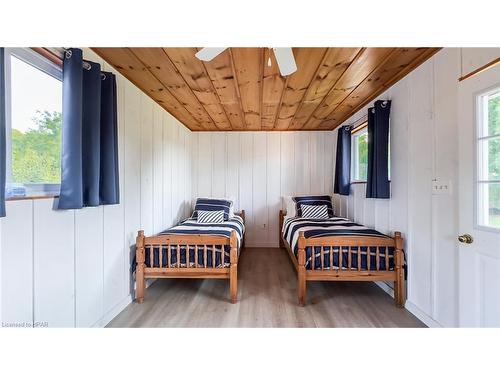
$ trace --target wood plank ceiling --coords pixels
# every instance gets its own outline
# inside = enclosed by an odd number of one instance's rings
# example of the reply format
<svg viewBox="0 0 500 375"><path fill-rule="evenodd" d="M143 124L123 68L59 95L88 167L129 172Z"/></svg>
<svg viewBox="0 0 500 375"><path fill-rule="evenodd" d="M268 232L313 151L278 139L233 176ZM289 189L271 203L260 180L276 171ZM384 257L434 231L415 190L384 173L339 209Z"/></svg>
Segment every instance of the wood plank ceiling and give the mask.
<svg viewBox="0 0 500 375"><path fill-rule="evenodd" d="M365 105L437 52L440 48L293 48L298 70L293 74L283 78L280 74L273 53L267 48L229 48L210 62L202 62L195 57L198 48L91 48L99 55L190 129L194 131L291 130L331 130L338 126ZM270 56L272 63L270 67L266 64Z"/></svg>

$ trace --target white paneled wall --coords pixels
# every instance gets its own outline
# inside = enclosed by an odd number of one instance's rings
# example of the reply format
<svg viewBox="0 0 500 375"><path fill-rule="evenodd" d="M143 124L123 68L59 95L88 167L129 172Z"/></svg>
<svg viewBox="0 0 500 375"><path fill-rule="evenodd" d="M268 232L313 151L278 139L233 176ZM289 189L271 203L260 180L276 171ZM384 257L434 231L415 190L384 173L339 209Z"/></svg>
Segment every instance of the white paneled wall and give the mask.
<svg viewBox="0 0 500 375"><path fill-rule="evenodd" d="M54 199L14 201L7 202L7 217L0 220L0 322L27 324L47 322L51 326L97 326L105 324L131 301L134 283L130 276L137 229L144 229L147 235L156 233L189 215L196 197L233 197L237 210L245 209L247 213L247 246L278 246L278 216L282 196L304 194L332 194L336 132L191 132L123 77L117 73L119 143L120 205L56 212ZM498 49L458 49L446 48L379 97L392 100L391 127L391 156L392 196L390 200L365 199L365 184L355 184L349 197L334 196L335 212L388 234L398 230L404 233L409 269L407 307L427 323L453 327L457 322L456 260L457 200L457 169L456 108L457 78L485 64L498 55ZM432 195L432 179L450 182L452 189L450 195ZM102 63L101 59L86 49L85 57ZM346 122L350 123L365 113L364 109Z"/></svg>
<svg viewBox="0 0 500 375"><path fill-rule="evenodd" d="M304 194L333 194L333 132L195 132L191 134L192 168L192 193L193 201L198 197L231 197L235 199L236 210L245 209L247 217L247 246L278 246L278 213L281 206L281 197L285 195Z"/></svg>
<svg viewBox="0 0 500 375"><path fill-rule="evenodd" d="M7 202L7 217L0 220L0 319L5 324L18 323L22 324L47 323L51 327L86 327L103 325L117 314L131 301L133 290L131 275L131 265L137 230L144 229L149 235L174 224L189 213L191 197L190 131L122 76L117 74L119 143L119 168L121 203L117 205L64 211L52 210L56 202L52 199L13 201ZM102 63L105 70L113 70L89 50L84 50L86 58Z"/></svg>
<svg viewBox="0 0 500 375"><path fill-rule="evenodd" d="M408 308L427 323L454 327L457 323L456 257L457 249L455 238L457 234L457 168L456 109L457 80L460 72L460 50L447 47L378 98L392 100L391 119L391 200L365 198L365 184L352 185L350 197L335 196L336 212L387 234L397 230L404 234L408 266ZM453 188L450 195L432 195L432 179L448 180ZM366 112L365 108L346 122L350 122Z"/></svg>

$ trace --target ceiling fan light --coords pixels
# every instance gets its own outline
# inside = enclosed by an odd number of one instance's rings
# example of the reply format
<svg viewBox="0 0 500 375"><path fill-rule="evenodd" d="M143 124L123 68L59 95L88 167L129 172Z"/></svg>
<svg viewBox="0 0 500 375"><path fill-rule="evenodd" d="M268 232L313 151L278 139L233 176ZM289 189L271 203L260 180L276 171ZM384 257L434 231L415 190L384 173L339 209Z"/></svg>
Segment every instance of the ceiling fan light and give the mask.
<svg viewBox="0 0 500 375"><path fill-rule="evenodd" d="M197 58L203 61L210 61L223 52L228 47L205 47L198 51L195 55Z"/></svg>
<svg viewBox="0 0 500 375"><path fill-rule="evenodd" d="M295 72L297 68L295 60L293 53L292 48L288 47L286 48L273 48L279 69L282 76L286 76L291 74Z"/></svg>

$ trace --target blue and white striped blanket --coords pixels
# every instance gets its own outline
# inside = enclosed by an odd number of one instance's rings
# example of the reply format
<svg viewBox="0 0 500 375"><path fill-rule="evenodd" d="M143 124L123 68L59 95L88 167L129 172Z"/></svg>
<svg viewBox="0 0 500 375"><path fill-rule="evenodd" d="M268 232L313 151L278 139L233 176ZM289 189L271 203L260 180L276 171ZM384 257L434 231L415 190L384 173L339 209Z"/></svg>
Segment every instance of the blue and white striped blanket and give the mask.
<svg viewBox="0 0 500 375"><path fill-rule="evenodd" d="M389 237L373 229L368 228L344 218L336 217L327 219L315 219L293 218L286 219L283 225L282 232L284 238L293 250L296 257L298 253L298 240L300 231L303 231L305 238L323 237L330 236L349 236L349 235L362 236ZM376 248L370 248L370 260L367 259L367 247L362 246L360 249L356 247L351 247L351 270L357 270L358 266L358 251L361 251L361 270L376 270ZM306 269L312 269L312 264L311 259L314 259L314 269L321 269L321 248L315 246L313 250L310 246L306 248ZM333 246L333 264L330 266L330 247L324 247L323 269L339 269L339 247ZM389 249L384 248L380 248L379 252L380 260L380 270L385 270L385 259L387 252L389 259L389 270L393 269L394 265L393 254L394 250L391 246ZM347 247L343 247L342 252L342 269L348 269L348 251Z"/></svg>
<svg viewBox="0 0 500 375"><path fill-rule="evenodd" d="M243 221L241 217L235 215L228 220L222 223L214 224L198 223L196 219L190 218L186 219L178 225L162 232L157 235L195 235L199 234L204 235L214 235L229 238L234 229L236 232L237 238L238 256L240 251L243 235L245 230ZM216 251L214 258L212 255L212 246L207 246L207 256L206 263L209 268L213 267L213 262L215 262L215 268L230 267L230 246L224 246L224 258L223 262L221 261L220 246L215 246ZM186 250L185 246L181 246L180 251L180 267L186 267ZM153 248L153 267L160 267L159 262L159 247ZM190 245L188 258L191 268L195 263L195 247ZM202 267L205 263L202 246L198 246L198 265ZM170 267L177 267L177 251L173 248L170 255L171 262ZM161 267L167 267L167 250L164 246L162 249L162 263ZM145 261L146 267L151 267L150 254L147 250L145 256Z"/></svg>

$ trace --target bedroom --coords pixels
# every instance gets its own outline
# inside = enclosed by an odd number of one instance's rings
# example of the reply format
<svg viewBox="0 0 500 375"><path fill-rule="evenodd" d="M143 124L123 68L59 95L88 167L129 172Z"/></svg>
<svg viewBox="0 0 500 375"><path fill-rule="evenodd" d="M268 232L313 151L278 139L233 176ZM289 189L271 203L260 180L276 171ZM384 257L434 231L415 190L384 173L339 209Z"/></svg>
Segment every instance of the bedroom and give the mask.
<svg viewBox="0 0 500 375"><path fill-rule="evenodd" d="M293 41L221 42L220 35L216 42L145 39L130 41L33 39L0 43L2 101L0 175L5 197L0 200L0 317L2 327L127 328L418 328L500 327L499 179L500 93L500 47L490 44L459 43L437 38L374 40Z"/></svg>

